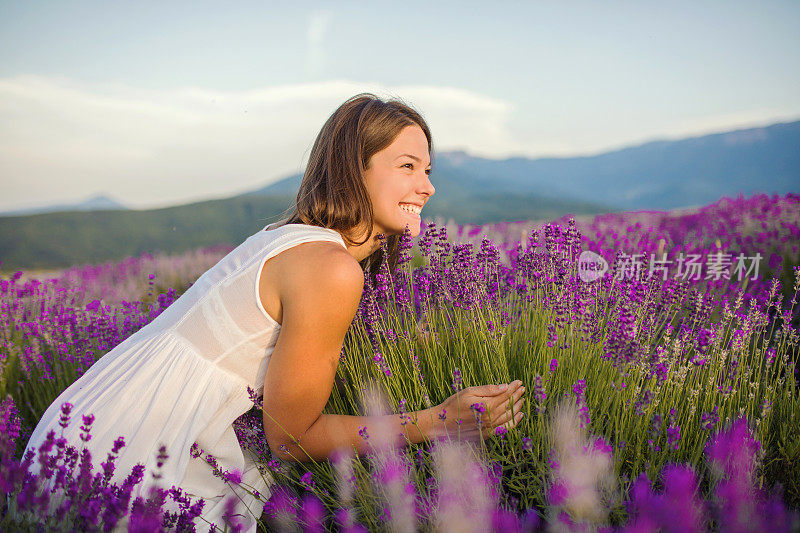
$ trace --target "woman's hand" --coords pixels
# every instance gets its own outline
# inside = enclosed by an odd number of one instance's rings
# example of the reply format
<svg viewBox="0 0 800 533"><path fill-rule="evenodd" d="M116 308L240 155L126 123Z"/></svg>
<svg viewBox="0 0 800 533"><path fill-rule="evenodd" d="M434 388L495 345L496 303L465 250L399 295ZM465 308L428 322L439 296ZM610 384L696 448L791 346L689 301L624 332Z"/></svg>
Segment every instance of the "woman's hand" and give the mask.
<svg viewBox="0 0 800 533"><path fill-rule="evenodd" d="M511 430L522 418L523 394L525 390L521 381L517 380L507 386L506 390L501 390L501 385L486 385L469 387L454 394L433 409L434 415L434 437L448 435L467 440L479 440L481 434L486 438L502 425Z"/></svg>

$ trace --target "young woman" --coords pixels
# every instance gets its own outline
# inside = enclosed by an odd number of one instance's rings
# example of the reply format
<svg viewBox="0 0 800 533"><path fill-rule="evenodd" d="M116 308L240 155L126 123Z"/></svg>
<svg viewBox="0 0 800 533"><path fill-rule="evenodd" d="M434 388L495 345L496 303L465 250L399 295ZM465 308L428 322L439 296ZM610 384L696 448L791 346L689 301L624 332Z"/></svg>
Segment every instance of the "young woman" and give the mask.
<svg viewBox="0 0 800 533"><path fill-rule="evenodd" d="M241 498L236 509L247 531L255 531L262 505L244 490L215 477L207 463L189 452L194 444L215 457L221 469L242 472L242 483L268 497L270 480L264 480L237 440L231 423L252 407L247 386L263 395L264 435L273 452L286 460L326 459L336 448L367 452L358 427L373 424L367 417L321 414L330 396L344 338L359 306L366 271L373 276L382 259L378 234L388 235L389 265L396 265L399 237L408 225L412 235L420 234L420 211L436 190L429 180L431 137L427 124L417 112L397 100L384 101L369 93L349 98L327 120L314 143L291 217L256 232L204 274L182 296L153 321L99 359L49 407L30 438L27 448L36 450L51 430L60 435L60 405L71 402L73 421L90 412L95 415L91 440L86 444L98 466L120 434L126 439L112 481L120 483L136 463L143 463L148 471L155 471L159 446L166 446L168 456L157 482L148 475L133 496L144 495L154 482L167 489L173 485L206 502L199 528L214 523L222 529L225 498L235 492ZM414 443L459 431L456 413L462 413L461 436L471 439L489 433L502 424L511 429L521 418L511 418L509 407L520 413L524 388L518 383L469 387L432 408L410 414L418 423L403 425L395 414L382 417ZM479 430L471 413L470 405L480 401L488 407ZM79 424L74 423L63 432L69 442L79 444ZM442 409L449 413L445 421L438 419Z"/></svg>

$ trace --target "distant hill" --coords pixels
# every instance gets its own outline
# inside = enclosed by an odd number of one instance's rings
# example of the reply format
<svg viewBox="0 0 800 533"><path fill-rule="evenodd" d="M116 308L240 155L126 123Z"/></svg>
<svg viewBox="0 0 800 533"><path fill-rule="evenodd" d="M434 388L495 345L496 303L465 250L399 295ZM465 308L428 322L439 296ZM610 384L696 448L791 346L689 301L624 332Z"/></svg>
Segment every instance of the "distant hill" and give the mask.
<svg viewBox="0 0 800 533"><path fill-rule="evenodd" d="M174 207L151 210L100 211L51 213L13 217L0 217L0 269L5 272L23 268L50 269L82 264L95 264L145 253L166 252L175 253L217 244L236 245L269 223L291 203L291 197L252 197L208 201Z"/></svg>
<svg viewBox="0 0 800 533"><path fill-rule="evenodd" d="M6 211L0 211L0 216L15 216L57 212L87 211L106 210L124 210L129 208L124 204L106 195L96 195L80 202L65 204L64 203Z"/></svg>
<svg viewBox="0 0 800 533"><path fill-rule="evenodd" d="M800 121L674 141L656 141L603 154L585 157L493 160L475 157L460 151L434 154L432 179L437 191L422 213L424 218L442 217L461 223L481 224L490 222L553 219L569 214L578 216L629 210L668 210L711 203L723 196L800 192ZM235 197L145 211L116 209L112 210L63 212L20 216L0 216L0 269L6 272L20 268L53 268L118 259L147 252L179 252L203 246L225 243L235 245L279 217L292 205L302 176L295 174L259 189Z"/></svg>
<svg viewBox="0 0 800 533"><path fill-rule="evenodd" d="M294 202L295 195L262 195L250 194L227 199L215 200L152 210L101 211L49 213L24 216L0 217L0 270L8 272L20 269L49 269L117 260L134 255L159 252L177 253L200 247L222 244L236 245L271 222L277 221ZM450 213L477 220L503 220L503 214L514 214L514 220L526 220L531 212L548 213L548 218L555 218L566 213L588 214L586 205L560 201L546 201L532 197L505 195L494 197L488 195L480 202L445 204L444 209L427 214L432 218L437 213ZM594 213L605 212L601 208Z"/></svg>
<svg viewBox="0 0 800 533"><path fill-rule="evenodd" d="M486 192L540 194L567 200L595 202L612 206L620 210L664 210L712 203L723 196L752 195L757 193L780 194L800 191L800 120L761 128L746 129L672 141L655 141L594 156L538 159L512 158L498 161L473 157L462 152L443 154L435 173L458 175L462 187L474 194Z"/></svg>

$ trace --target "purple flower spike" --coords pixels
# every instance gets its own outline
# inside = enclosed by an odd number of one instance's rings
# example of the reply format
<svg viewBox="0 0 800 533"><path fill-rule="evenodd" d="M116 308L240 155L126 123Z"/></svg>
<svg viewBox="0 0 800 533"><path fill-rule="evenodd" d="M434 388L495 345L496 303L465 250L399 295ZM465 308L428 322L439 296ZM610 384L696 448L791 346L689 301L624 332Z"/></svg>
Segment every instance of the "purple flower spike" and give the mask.
<svg viewBox="0 0 800 533"><path fill-rule="evenodd" d="M0 404L0 434L5 436L9 439L10 445L14 443L18 437L21 429L22 420L18 410L12 398L8 395Z"/></svg>
<svg viewBox="0 0 800 533"><path fill-rule="evenodd" d="M710 462L717 471L720 479L715 489L717 505L716 516L720 524L720 530L730 531L761 530L790 530L788 513L784 505L777 499L768 499L755 485L755 457L761 447L750 431L744 418L738 418L729 429L710 440L706 450Z"/></svg>
<svg viewBox="0 0 800 533"><path fill-rule="evenodd" d="M522 527L519 519L513 512L500 508L498 508L492 511L492 526L494 531L499 531L511 533L522 533Z"/></svg>
<svg viewBox="0 0 800 533"><path fill-rule="evenodd" d="M303 486L309 491L313 490L317 483L313 479L313 475L311 472L307 472L302 475L300 481Z"/></svg>
<svg viewBox="0 0 800 533"><path fill-rule="evenodd" d="M112 449L112 453L116 454L120 453L119 452L125 445L124 437L120 436L115 441Z"/></svg>
<svg viewBox="0 0 800 533"><path fill-rule="evenodd" d="M304 533L322 533L326 531L324 524L326 513L325 507L318 497L311 493L307 493L303 495L301 514L301 518L303 523L303 529Z"/></svg>
<svg viewBox="0 0 800 533"><path fill-rule="evenodd" d="M263 512L272 518L282 519L295 520L297 516L297 512L296 507L297 503L297 499L289 488L283 485L279 485L273 489L272 493L269 499L263 506Z"/></svg>
<svg viewBox="0 0 800 533"><path fill-rule="evenodd" d="M549 486L546 495L548 503L553 506L558 506L565 502L567 497L569 496L569 488L565 483L557 482Z"/></svg>
<svg viewBox="0 0 800 533"><path fill-rule="evenodd" d="M240 533L244 528L240 518L239 513L236 508L237 501L237 497L231 494L225 501L225 509L223 515L223 519L226 526L226 531L231 531L234 533Z"/></svg>
<svg viewBox="0 0 800 533"><path fill-rule="evenodd" d="M482 414L485 413L486 409L485 405L481 402L482 403L473 403L470 407L473 412L475 419L476 424L479 429L482 428L483 423Z"/></svg>
<svg viewBox="0 0 800 533"><path fill-rule="evenodd" d="M574 392L580 415L580 428L588 427L591 421L588 407L585 400L586 382L582 379L578 379L573 387L573 391Z"/></svg>
<svg viewBox="0 0 800 533"><path fill-rule="evenodd" d="M61 407L61 416L59 424L62 428L66 428L69 424L70 416L73 406L70 402L64 402Z"/></svg>
<svg viewBox="0 0 800 533"><path fill-rule="evenodd" d="M80 428L82 432L80 437L84 442L88 442L91 438L90 431L95 418L93 414L82 415L83 424Z"/></svg>
<svg viewBox="0 0 800 533"><path fill-rule="evenodd" d="M157 461L157 468L161 468L169 456L166 449L166 445L161 445L158 450Z"/></svg>
<svg viewBox="0 0 800 533"><path fill-rule="evenodd" d="M680 435L680 427L677 423L675 417L675 410L671 408L669 418L670 424L667 430L668 442L668 446L672 446L676 451L679 447Z"/></svg>
<svg viewBox="0 0 800 533"><path fill-rule="evenodd" d="M719 417L718 412L719 407L715 406L711 412L703 412L701 418L701 424L703 428L707 431L713 431L719 421Z"/></svg>
<svg viewBox="0 0 800 533"><path fill-rule="evenodd" d="M663 471L664 493L658 494L653 492L646 474L642 473L631 488L631 500L628 505L630 520L628 526L624 531L632 532L661 530L670 531L703 532L705 519L704 505L697 497L698 490L696 478L693 470L686 466L668 465Z"/></svg>
<svg viewBox="0 0 800 533"><path fill-rule="evenodd" d="M485 413L486 409L484 404L482 402L480 403L475 403L471 404L470 408L477 413L481 414Z"/></svg>
<svg viewBox="0 0 800 533"><path fill-rule="evenodd" d="M453 380L452 387L454 391L459 391L462 387L462 376L461 372L457 367L453 372Z"/></svg>
<svg viewBox="0 0 800 533"><path fill-rule="evenodd" d="M747 426L745 418L739 418L733 424L729 430L718 435L709 442L706 451L712 463L738 483L744 484L752 481L751 477L753 473L754 463L754 457L760 448L760 443L754 439Z"/></svg>
<svg viewBox="0 0 800 533"><path fill-rule="evenodd" d="M405 426L413 419L407 414L408 412L407 403L406 399L401 399L398 408L399 414L401 421L401 425Z"/></svg>
<svg viewBox="0 0 800 533"><path fill-rule="evenodd" d="M242 480L242 475L240 471L234 468L233 470L225 472L225 479L230 483L241 484Z"/></svg>
<svg viewBox="0 0 800 533"><path fill-rule="evenodd" d="M547 396L543 383L541 376L537 375L534 381L534 391L533 395L535 400L539 404L537 408L539 412L543 412L544 408L543 404Z"/></svg>
<svg viewBox="0 0 800 533"><path fill-rule="evenodd" d="M573 387L573 391L576 397L580 397L584 395L586 388L586 384L585 380L581 379L577 380L577 381Z"/></svg>

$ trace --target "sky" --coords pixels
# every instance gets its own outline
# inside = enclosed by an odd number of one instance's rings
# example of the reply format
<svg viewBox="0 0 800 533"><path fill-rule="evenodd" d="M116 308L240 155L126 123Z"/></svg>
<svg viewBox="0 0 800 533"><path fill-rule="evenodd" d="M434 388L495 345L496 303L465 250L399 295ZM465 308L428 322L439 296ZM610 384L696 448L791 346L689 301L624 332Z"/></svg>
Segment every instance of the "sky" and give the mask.
<svg viewBox="0 0 800 533"><path fill-rule="evenodd" d="M431 127L434 152L460 149L487 158L591 155L659 139L676 139L800 119L800 1L674 1L386 2L149 2L0 0L0 211L76 201L104 193L132 208L152 208L240 194L303 170L317 133L330 114L349 97L362 92L401 99L419 111Z"/></svg>

